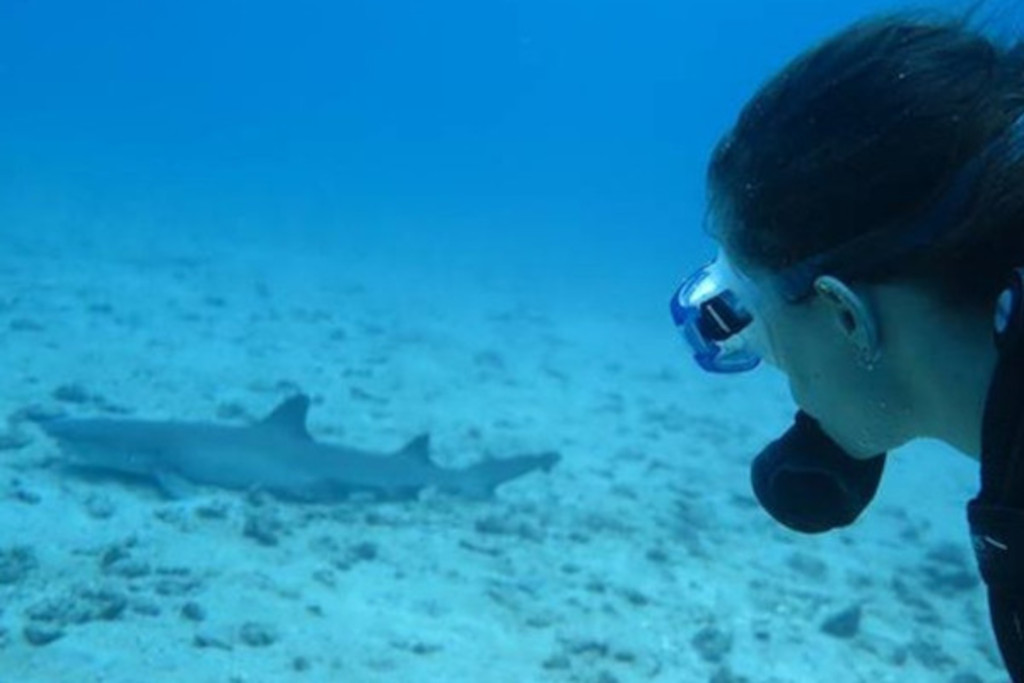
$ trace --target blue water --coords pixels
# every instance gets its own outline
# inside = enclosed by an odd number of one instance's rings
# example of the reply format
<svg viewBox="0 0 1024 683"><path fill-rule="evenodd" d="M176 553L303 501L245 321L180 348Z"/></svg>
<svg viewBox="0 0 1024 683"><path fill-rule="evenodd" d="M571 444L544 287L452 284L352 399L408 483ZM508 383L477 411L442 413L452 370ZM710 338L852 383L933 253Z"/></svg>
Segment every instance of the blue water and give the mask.
<svg viewBox="0 0 1024 683"><path fill-rule="evenodd" d="M0 25L0 65L4 86L0 155L0 218L5 226L163 234L184 229L273 244L303 237L370 243L402 260L423 244L443 243L452 252L495 261L495 254L513 255L512 262L567 273L591 263L609 283L644 280L662 288L709 251L699 230L706 154L752 90L796 51L882 2L820 3L816 1L692 3L650 2L453 2L371 1L271 3L261 2L11 2L4 3Z"/></svg>
<svg viewBox="0 0 1024 683"><path fill-rule="evenodd" d="M60 532L61 541L37 547L40 567L0 610L0 682L33 680L186 680L152 673L202 660L202 681L335 680L690 680L685 672L727 670L692 653L695 630L728 621L733 598L790 626L773 642L744 611L732 628L751 648L733 657L738 671L786 682L828 666L831 681L947 680L960 671L999 681L977 585L933 599L950 629L915 597L930 575L973 566L943 559L967 548L961 508L975 467L931 445L933 499L915 500L922 470L897 461L862 529L827 541L784 535L751 503L746 480L749 456L789 421L791 407L779 377L720 382L696 374L674 336L665 305L679 279L715 252L701 228L707 155L755 88L796 54L840 27L892 3L863 0L729 0L705 3L661 0L362 0L89 2L0 0L0 250L0 310L11 333L0 354L12 377L4 415L41 403L85 413L129 407L143 416L205 418L259 414L293 383L318 393L317 435L385 447L429 427L447 455L491 437L499 447L563 448L566 475L501 509L528 529L444 546L449 533L495 526L474 507L464 528L449 509L401 512L371 524L357 511L335 516L377 536L385 564L363 615L376 639L380 610L442 619L427 645L380 637L405 663L366 654L358 616L283 630L282 643L310 642L333 628L349 646L336 659L312 645L288 661L276 651L199 649L175 631L119 620L95 638L117 638L117 651L94 647L74 628L44 648L24 644L18 627L47 575L60 588L98 545L124 541L160 502L112 488L123 517L95 513L96 492L53 476L49 444L37 437L0 466L0 550ZM276 556L253 555L253 592L219 602L203 593L189 598L256 614L267 581L286 584L266 600L276 606L297 586L317 596L328 580L306 584L305 554L341 565L324 536L347 538L345 529L314 530ZM215 526L199 535L169 507L161 508L147 548L168 567L211 561L211 546L247 543ZM880 596L863 638L854 645L821 637L817 623L846 603L837 594ZM686 548L675 568L642 563L665 546ZM994 2L988 10L1012 34L1020 9ZM612 603L621 576L637 578L630 604ZM500 630L526 603L522 642ZM52 389L80 383L104 396L79 400ZM766 540L756 561L729 552L751 539ZM410 547L423 563L404 570L385 563ZM510 601L476 605L475 580ZM247 653L276 665L267 676L244 670ZM231 578L234 558L218 565L228 589L249 585ZM485 551L444 564L443 556L479 544ZM183 531L177 548L157 540L168 526ZM464 625L473 614L486 615L484 633ZM831 568L828 580L816 576L815 552ZM131 640L135 628L148 645L136 659ZM948 636L949 663L929 639ZM639 655L614 654L619 639ZM285 510L285 519L324 522ZM905 574L916 588L893 590Z"/></svg>

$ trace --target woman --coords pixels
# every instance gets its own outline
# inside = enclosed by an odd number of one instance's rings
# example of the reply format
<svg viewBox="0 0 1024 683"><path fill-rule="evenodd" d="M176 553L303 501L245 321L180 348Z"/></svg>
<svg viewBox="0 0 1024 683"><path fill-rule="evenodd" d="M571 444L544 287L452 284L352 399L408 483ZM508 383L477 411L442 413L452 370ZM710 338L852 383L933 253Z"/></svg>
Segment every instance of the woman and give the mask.
<svg viewBox="0 0 1024 683"><path fill-rule="evenodd" d="M752 471L754 488L763 505L780 521L803 532L819 532L851 523L874 496L887 452L919 436L940 439L981 461L982 488L967 510L981 571L988 588L993 627L1013 680L1024 682L1024 309L1024 236L1024 45L1000 46L960 21L898 15L858 23L795 60L758 92L714 152L708 175L711 231L721 247L718 259L689 278L672 299L672 315L703 368L720 373L748 370L764 359L787 374L799 410L793 428L756 458Z"/></svg>

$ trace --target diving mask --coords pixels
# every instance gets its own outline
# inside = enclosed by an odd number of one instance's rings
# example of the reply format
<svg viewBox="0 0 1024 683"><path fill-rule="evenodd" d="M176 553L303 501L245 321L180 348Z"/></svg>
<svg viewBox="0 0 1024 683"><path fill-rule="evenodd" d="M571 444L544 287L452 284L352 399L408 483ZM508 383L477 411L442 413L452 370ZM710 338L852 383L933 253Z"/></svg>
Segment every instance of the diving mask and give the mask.
<svg viewBox="0 0 1024 683"><path fill-rule="evenodd" d="M699 269L685 280L671 299L670 310L675 326L692 350L696 362L706 371L718 373L735 373L751 370L767 357L769 346L762 320L757 316L757 290L753 284L731 266L724 254L720 253L717 258Z"/></svg>

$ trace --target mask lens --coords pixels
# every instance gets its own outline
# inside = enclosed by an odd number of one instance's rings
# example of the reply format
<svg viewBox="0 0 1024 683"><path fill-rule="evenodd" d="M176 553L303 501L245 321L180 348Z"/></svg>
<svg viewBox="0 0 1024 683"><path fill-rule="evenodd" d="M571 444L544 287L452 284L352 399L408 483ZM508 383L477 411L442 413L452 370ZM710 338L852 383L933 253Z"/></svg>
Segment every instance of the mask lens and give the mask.
<svg viewBox="0 0 1024 683"><path fill-rule="evenodd" d="M721 258L703 267L686 280L677 291L670 304L671 314L678 330L693 352L695 360L706 372L731 373L747 371L757 366L762 359L751 339L756 335L757 322L752 311L738 292L738 281Z"/></svg>

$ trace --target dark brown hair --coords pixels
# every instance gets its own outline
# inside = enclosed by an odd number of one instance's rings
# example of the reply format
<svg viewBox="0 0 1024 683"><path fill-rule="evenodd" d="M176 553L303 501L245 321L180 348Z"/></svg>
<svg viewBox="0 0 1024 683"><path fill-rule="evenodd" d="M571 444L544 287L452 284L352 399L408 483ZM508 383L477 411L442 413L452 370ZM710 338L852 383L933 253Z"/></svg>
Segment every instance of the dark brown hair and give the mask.
<svg viewBox="0 0 1024 683"><path fill-rule="evenodd" d="M711 214L720 237L746 261L775 271L846 243L869 231L898 230L901 223L912 221L940 199L960 170L1008 129L1024 110L1024 50L1021 45L1001 45L969 26L969 19L904 13L873 18L851 26L794 60L755 95L713 154L708 173ZM914 277L937 286L960 302L991 303L1012 266L1024 264L1024 161L1016 158L1012 163L988 164L981 170L964 217L937 242L876 272L861 274L864 279L877 280L897 276Z"/></svg>

